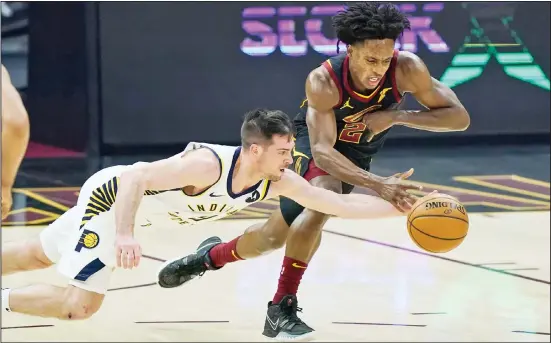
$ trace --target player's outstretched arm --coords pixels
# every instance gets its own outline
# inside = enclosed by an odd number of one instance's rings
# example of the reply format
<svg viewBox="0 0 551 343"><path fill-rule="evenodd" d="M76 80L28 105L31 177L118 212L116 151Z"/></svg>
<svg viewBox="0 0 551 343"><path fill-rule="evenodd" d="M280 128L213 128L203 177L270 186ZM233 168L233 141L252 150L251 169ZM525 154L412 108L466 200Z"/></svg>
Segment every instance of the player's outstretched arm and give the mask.
<svg viewBox="0 0 551 343"><path fill-rule="evenodd" d="M117 234L133 234L134 219L145 190L167 190L191 186L199 188L205 188L215 183L219 176L220 170L218 158L208 149L198 149L173 156L169 158L149 163L140 162L133 165L121 174L115 204L115 211L117 230Z"/></svg>
<svg viewBox="0 0 551 343"><path fill-rule="evenodd" d="M379 197L360 194L352 194L346 195L340 194L321 188L313 186L297 174L290 170L286 170L282 179L273 186L276 193L289 198L295 201L305 207L319 212L344 218L379 218L399 216L406 214L397 210L395 206ZM407 211L411 208L407 206Z"/></svg>
<svg viewBox="0 0 551 343"><path fill-rule="evenodd" d="M317 166L339 180L352 185L366 187L375 191L385 199L391 201L393 205L401 209L415 201L406 191L412 189L419 189L419 187L412 184L406 184L402 181L411 176L411 172L402 173L392 177L382 177L366 171L358 167L341 153L334 148L337 137L337 129L335 116L333 108L339 101L339 91L326 70L320 67L310 73L306 82L306 92L308 103L306 119L309 130L310 143L314 160Z"/></svg>

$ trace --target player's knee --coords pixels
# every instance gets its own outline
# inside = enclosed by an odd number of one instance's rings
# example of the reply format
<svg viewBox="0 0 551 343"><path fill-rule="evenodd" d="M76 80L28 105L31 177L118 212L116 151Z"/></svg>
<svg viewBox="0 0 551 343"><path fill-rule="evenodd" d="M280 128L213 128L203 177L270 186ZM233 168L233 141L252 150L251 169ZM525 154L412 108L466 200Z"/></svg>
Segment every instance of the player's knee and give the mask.
<svg viewBox="0 0 551 343"><path fill-rule="evenodd" d="M266 244L268 248L270 251L275 250L282 248L285 244L287 239L287 232L286 230L284 234L274 234L266 237Z"/></svg>
<svg viewBox="0 0 551 343"><path fill-rule="evenodd" d="M302 215L301 223L300 227L304 230L304 229L312 231L322 231L323 226L326 222L331 216L324 213L322 213L308 209L305 209Z"/></svg>
<svg viewBox="0 0 551 343"><path fill-rule="evenodd" d="M96 307L91 303L73 300L65 304L61 312L60 319L65 320L82 320L90 318L94 314L99 310L99 307Z"/></svg>
<svg viewBox="0 0 551 343"><path fill-rule="evenodd" d="M276 213L272 215L268 221L261 225L260 231L262 232L261 236L262 238L264 250L267 252L279 249L285 245L289 231L289 227L286 223L282 216Z"/></svg>
<svg viewBox="0 0 551 343"><path fill-rule="evenodd" d="M63 320L82 320L87 319L94 315L100 308L103 300L103 296L98 294L91 296L92 293L69 286L65 291L63 304L59 318Z"/></svg>

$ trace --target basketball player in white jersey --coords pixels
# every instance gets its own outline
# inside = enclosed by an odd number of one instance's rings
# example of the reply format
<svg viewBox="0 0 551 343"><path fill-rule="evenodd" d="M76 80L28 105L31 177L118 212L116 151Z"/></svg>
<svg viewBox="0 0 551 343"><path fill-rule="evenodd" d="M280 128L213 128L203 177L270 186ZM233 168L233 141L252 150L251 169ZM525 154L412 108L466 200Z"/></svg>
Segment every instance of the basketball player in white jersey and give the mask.
<svg viewBox="0 0 551 343"><path fill-rule="evenodd" d="M217 220L234 213L256 202L281 195L292 199L304 207L332 215L348 218L372 218L404 215L390 203L379 198L366 195L343 195L311 185L301 177L287 168L292 161L291 152L294 146L292 123L286 114L280 111L255 110L246 114L241 131L242 146L234 147L191 142L181 154L151 163L140 162L129 166L116 166L101 170L88 179L82 187L77 204L42 231L39 237L27 241L4 244L2 252L2 275L47 267L57 263L59 272L70 280L66 288L41 284L19 288L2 290L2 305L5 310L37 316L65 319L86 319L100 308L115 267L133 268L139 265L141 253L140 244L134 239L134 226L141 224L151 224L149 228L162 227L178 227ZM410 196L404 191L403 202L412 205Z"/></svg>

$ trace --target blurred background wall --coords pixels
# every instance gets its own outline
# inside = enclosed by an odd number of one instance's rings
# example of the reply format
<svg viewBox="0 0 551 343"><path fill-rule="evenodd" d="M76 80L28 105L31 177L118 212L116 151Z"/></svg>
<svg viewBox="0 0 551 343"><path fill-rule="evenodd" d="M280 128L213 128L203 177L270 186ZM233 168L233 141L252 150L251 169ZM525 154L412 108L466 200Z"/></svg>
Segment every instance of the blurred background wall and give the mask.
<svg viewBox="0 0 551 343"><path fill-rule="evenodd" d="M238 145L240 120L244 112L255 107L279 108L294 116L304 96L305 76L315 67L336 52L336 41L329 18L343 6L336 2L173 2L167 3L133 2L35 2L29 3L7 2L2 4L2 59L24 96L32 124L31 136L34 143L94 155L129 153L147 148L170 149L183 146L191 140ZM417 53L426 63L434 77L451 86L471 114L471 126L466 132L438 134L399 127L394 129L389 144L406 140L418 144L454 144L460 141L485 142L510 140L524 142L547 139L550 131L550 17L550 4L546 2L499 2L477 3L447 2L399 2L400 7L411 14L412 29L397 43L397 48ZM408 107L419 108L413 99L408 98Z"/></svg>

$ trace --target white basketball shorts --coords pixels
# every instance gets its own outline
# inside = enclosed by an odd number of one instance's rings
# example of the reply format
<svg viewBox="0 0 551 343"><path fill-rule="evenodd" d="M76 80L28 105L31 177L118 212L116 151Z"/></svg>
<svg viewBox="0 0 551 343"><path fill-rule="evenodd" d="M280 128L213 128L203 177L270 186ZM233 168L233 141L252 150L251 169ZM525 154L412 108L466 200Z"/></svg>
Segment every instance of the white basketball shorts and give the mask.
<svg viewBox="0 0 551 343"><path fill-rule="evenodd" d="M116 166L103 169L90 177L81 188L76 206L66 212L41 232L40 237L45 254L52 262L57 263L57 269L63 275L69 278L69 284L93 292L105 294L109 286L110 278L116 265L115 246L115 239L116 229L113 205L118 187L118 176L127 166Z"/></svg>

